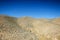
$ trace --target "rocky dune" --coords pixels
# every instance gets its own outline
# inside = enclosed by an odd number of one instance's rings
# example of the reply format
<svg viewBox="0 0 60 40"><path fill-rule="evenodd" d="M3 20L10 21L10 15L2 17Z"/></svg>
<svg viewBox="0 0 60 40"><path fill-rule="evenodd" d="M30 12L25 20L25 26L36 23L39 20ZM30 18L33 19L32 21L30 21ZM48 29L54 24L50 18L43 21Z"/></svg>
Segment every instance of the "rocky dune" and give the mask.
<svg viewBox="0 0 60 40"><path fill-rule="evenodd" d="M0 16L0 40L60 40L60 18L55 18L51 19L41 18L40 19L29 17L22 17L18 18L9 16L1 15Z"/></svg>

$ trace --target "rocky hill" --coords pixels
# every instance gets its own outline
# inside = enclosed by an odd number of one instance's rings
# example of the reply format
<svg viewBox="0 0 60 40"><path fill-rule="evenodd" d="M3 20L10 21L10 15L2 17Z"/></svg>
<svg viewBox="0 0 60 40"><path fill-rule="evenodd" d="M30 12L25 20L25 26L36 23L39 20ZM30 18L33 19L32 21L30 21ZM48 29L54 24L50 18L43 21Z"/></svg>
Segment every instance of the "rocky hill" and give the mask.
<svg viewBox="0 0 60 40"><path fill-rule="evenodd" d="M7 16L1 16L0 14L0 40L60 40L60 18L48 19L42 18L38 19L30 17L23 17L19 18Z"/></svg>

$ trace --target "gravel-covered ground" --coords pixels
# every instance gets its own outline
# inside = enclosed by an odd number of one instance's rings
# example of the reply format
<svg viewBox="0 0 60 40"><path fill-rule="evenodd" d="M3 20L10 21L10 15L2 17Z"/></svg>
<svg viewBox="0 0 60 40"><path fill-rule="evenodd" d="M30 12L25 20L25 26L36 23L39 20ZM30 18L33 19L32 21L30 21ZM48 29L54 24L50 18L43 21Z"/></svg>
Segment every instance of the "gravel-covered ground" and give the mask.
<svg viewBox="0 0 60 40"><path fill-rule="evenodd" d="M52 19L37 19L29 17L24 17L18 18L6 16L0 16L0 40L60 40L60 18Z"/></svg>

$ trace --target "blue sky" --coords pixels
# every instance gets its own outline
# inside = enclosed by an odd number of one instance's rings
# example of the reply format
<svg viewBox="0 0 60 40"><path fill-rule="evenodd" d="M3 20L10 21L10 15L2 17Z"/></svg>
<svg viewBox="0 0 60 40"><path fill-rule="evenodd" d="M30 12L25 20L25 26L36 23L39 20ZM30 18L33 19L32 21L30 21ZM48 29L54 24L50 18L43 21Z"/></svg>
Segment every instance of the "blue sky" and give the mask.
<svg viewBox="0 0 60 40"><path fill-rule="evenodd" d="M37 18L51 18L60 17L60 1L58 0L0 0L0 14L2 14L16 17L29 16Z"/></svg>

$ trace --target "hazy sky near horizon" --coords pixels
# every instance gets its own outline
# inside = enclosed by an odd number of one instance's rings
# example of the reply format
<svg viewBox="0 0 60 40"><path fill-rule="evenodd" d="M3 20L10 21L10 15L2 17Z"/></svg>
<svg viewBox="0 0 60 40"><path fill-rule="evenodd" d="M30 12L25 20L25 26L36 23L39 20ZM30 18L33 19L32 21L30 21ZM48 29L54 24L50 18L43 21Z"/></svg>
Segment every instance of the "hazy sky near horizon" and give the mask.
<svg viewBox="0 0 60 40"><path fill-rule="evenodd" d="M60 1L58 0L0 0L0 14L8 15L11 16L20 17L25 16L29 16L37 18L51 18L60 17Z"/></svg>

